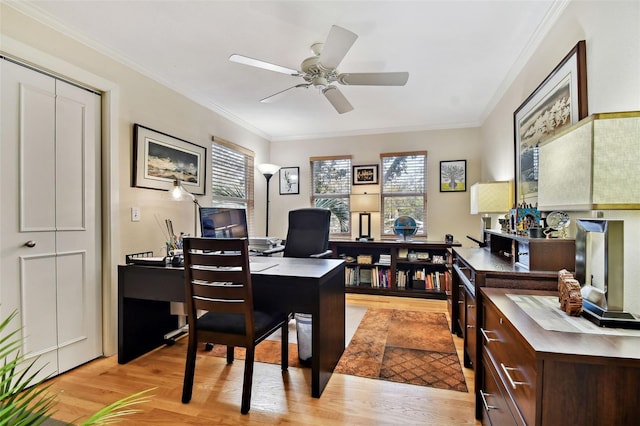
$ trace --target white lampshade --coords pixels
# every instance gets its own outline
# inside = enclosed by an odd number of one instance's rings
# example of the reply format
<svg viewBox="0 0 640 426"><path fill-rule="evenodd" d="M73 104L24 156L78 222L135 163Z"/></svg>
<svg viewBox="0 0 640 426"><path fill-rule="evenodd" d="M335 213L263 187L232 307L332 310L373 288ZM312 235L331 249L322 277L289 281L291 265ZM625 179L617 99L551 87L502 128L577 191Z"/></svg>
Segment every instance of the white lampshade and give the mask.
<svg viewBox="0 0 640 426"><path fill-rule="evenodd" d="M511 183L508 181L495 181L493 182L478 182L472 185L470 189L470 214L489 213L506 213L512 208L511 195Z"/></svg>
<svg viewBox="0 0 640 426"><path fill-rule="evenodd" d="M351 212L376 212L380 210L379 203L379 194L371 194L366 193L362 194L350 194L350 208Z"/></svg>
<svg viewBox="0 0 640 426"><path fill-rule="evenodd" d="M275 174L281 167L274 164L265 163L257 165L257 167L261 174L271 176Z"/></svg>
<svg viewBox="0 0 640 426"><path fill-rule="evenodd" d="M595 114L582 120L558 135L544 142L539 149L540 161L538 185L538 205L541 210L573 210L640 209L640 143L640 112L617 113Z"/></svg>

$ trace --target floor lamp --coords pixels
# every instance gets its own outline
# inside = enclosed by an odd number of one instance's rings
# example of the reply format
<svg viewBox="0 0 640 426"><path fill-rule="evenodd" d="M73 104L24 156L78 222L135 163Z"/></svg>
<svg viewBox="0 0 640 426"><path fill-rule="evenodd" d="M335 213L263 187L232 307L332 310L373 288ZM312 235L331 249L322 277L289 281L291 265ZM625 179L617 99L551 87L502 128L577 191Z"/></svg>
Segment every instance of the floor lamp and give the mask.
<svg viewBox="0 0 640 426"><path fill-rule="evenodd" d="M257 166L258 169L263 175L266 179L266 215L265 236L268 236L269 212L269 183L271 178L281 167L273 164L264 163L266 164L261 164Z"/></svg>

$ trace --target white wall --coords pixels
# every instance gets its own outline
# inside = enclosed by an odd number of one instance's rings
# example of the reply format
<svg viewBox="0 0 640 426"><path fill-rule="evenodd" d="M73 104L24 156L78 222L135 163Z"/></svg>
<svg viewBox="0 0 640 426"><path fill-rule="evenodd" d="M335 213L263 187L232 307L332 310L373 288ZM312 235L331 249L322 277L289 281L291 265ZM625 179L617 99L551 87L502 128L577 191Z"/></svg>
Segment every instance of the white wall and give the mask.
<svg viewBox="0 0 640 426"><path fill-rule="evenodd" d="M536 49L528 63L490 114L481 129L483 145L481 165L483 181L504 177L514 179L514 154L513 113L573 47L580 40L586 40L587 80L589 114L595 113L640 110L640 1L574 1L569 4L552 29ZM633 312L640 313L640 286L636 279L640 274L640 247L637 243L640 231L640 214L635 211L605 211L605 218L625 219L625 308ZM592 212L573 212L570 236L575 236L575 217L591 217Z"/></svg>
<svg viewBox="0 0 640 426"><path fill-rule="evenodd" d="M480 236L480 218L469 214L469 186L479 179L481 166L480 162L481 154L479 129L475 128L464 129L428 131L375 135L355 136L297 141L271 142L271 161L283 167L300 166L300 195L279 195L277 179L271 190L270 223L269 227L271 235L285 237L287 229L287 213L290 209L310 206L311 187L309 158L317 156L352 155L352 165L380 164L379 153L427 150L428 173L427 182L428 199L427 204L427 231L429 240L443 240L446 233L453 234L455 238L468 247L476 244L466 239L466 235ZM467 160L467 192L441 193L439 189L439 173L440 161ZM380 214L372 213L372 234L376 240L380 240ZM361 185L353 188L355 192L380 193L379 185ZM352 237L357 236L357 214L352 216ZM257 217L258 222L265 219Z"/></svg>

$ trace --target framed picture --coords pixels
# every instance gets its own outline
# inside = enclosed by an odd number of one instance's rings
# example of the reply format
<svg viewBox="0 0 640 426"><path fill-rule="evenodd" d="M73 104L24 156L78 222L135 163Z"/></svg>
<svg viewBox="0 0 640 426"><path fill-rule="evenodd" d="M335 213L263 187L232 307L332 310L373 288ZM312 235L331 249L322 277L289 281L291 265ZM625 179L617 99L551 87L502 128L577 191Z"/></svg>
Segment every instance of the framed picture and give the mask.
<svg viewBox="0 0 640 426"><path fill-rule="evenodd" d="M451 161L440 161L440 192L466 192L466 160L453 160Z"/></svg>
<svg viewBox="0 0 640 426"><path fill-rule="evenodd" d="M538 147L541 142L564 128L572 125L588 115L586 64L586 48L585 41L580 41L576 45L514 113L515 171L515 201L519 204L525 203L533 205L537 204L539 160Z"/></svg>
<svg viewBox="0 0 640 426"><path fill-rule="evenodd" d="M281 195L294 194L299 194L299 167L284 167L279 170L279 192Z"/></svg>
<svg viewBox="0 0 640 426"><path fill-rule="evenodd" d="M134 124L133 141L133 186L137 187L164 190L169 190L173 188L173 184L176 179L180 181L185 189L193 194L205 194L205 180L206 148L152 129L143 126L139 124Z"/></svg>
<svg viewBox="0 0 640 426"><path fill-rule="evenodd" d="M368 184L378 184L378 165L363 165L359 166L353 166L352 174L353 178L353 185Z"/></svg>

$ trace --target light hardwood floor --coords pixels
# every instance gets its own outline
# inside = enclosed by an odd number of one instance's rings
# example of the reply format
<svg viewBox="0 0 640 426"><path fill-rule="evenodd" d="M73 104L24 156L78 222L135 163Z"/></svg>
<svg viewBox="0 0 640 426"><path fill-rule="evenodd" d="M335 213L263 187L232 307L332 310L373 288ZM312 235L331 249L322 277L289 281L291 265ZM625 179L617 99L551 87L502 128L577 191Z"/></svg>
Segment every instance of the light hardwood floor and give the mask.
<svg viewBox="0 0 640 426"><path fill-rule="evenodd" d="M472 371L463 367L469 392L464 393L337 374L333 374L321 397L317 399L310 396L310 370L291 368L283 374L279 365L255 363L251 410L247 416L240 413L243 360L238 360L231 366L226 366L225 359L208 356L198 357L193 397L189 404L181 404L181 397L186 343L186 339L182 339L173 346L161 348L124 365L118 365L116 356L98 359L49 381L58 401L55 418L65 421L82 419L110 403L128 395L155 386L151 401L141 406L143 412L126 418L121 424L140 425L238 425L242 424L297 425L480 425L474 418L473 381ZM347 303L362 306L448 313L445 301L347 294ZM459 357L462 361L462 340L453 336Z"/></svg>

